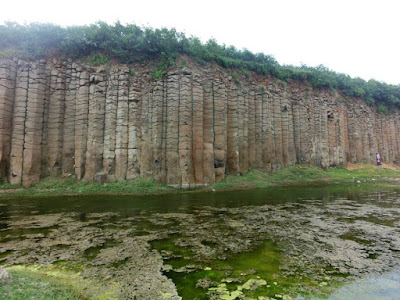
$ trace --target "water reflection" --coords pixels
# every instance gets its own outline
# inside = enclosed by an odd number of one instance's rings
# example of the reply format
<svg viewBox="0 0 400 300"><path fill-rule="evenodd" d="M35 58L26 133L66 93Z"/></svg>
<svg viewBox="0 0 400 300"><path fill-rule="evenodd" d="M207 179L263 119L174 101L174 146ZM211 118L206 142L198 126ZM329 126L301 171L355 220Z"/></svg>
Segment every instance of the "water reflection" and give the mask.
<svg viewBox="0 0 400 300"><path fill-rule="evenodd" d="M183 299L208 299L213 292L224 298L224 293L241 292L240 288L250 283L263 286L245 293L250 297L269 296L285 292L294 294L320 291L328 293L333 283L352 276L357 277L370 272L381 272L396 266L399 261L400 241L398 237L400 209L400 190L373 187L345 186L325 186L321 187L281 187L272 189L207 193L190 193L171 195L134 197L130 196L61 197L0 199L0 264L6 265L35 263L73 266L88 277L111 278L126 285L123 293L139 297L140 292L158 293L175 287L160 272L173 279ZM220 284L226 284L226 288L217 289ZM162 288L153 282L163 282ZM151 275L153 280L143 283ZM132 281L138 281L137 286L131 285ZM269 283L276 282L276 286Z"/></svg>

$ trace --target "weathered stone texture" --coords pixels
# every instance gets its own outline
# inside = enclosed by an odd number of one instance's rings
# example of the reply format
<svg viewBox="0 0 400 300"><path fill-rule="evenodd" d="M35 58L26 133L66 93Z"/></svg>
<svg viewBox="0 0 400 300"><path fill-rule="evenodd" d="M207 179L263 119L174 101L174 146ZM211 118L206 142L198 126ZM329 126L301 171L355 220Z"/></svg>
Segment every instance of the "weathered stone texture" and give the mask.
<svg viewBox="0 0 400 300"><path fill-rule="evenodd" d="M29 65L19 61L18 68L18 74L16 79L14 105L12 127L11 149L9 174L9 182L12 184L22 184L23 158L24 141L25 131L25 125L27 110L28 87L29 71Z"/></svg>
<svg viewBox="0 0 400 300"><path fill-rule="evenodd" d="M14 104L14 97L16 74L16 66L15 62L6 60L0 60L0 178L7 176L10 159L11 143L10 143L12 132L12 119Z"/></svg>
<svg viewBox="0 0 400 300"><path fill-rule="evenodd" d="M180 169L179 150L179 107L180 95L179 72L175 71L172 71L167 74L167 92L166 96L167 100L167 111L166 130L167 134L166 139L166 183L173 185L180 185L182 181L182 173Z"/></svg>
<svg viewBox="0 0 400 300"><path fill-rule="evenodd" d="M66 85L65 96L64 111L63 122L62 165L62 174L67 175L72 175L74 172L74 167L75 137L75 127L76 97L77 91L79 84L79 73L81 69L80 66L75 63L69 63L66 70Z"/></svg>
<svg viewBox="0 0 400 300"><path fill-rule="evenodd" d="M103 70L101 70L91 75L90 80L88 107L88 128L86 137L87 141L85 156L85 167L84 178L88 180L93 181L97 172L100 172L102 168L102 163L104 144L104 123L106 91L106 74L104 74Z"/></svg>
<svg viewBox="0 0 400 300"><path fill-rule="evenodd" d="M28 62L13 60L0 60L0 178L14 184L32 185L48 175L66 175L97 182L118 181L140 177L153 177L158 181L185 188L200 186L222 180L226 174L239 176L252 168L260 169L271 172L299 163L323 167L342 166L350 162L375 163L375 152L380 152L383 162L400 164L400 114L393 110L387 115L380 114L359 99L345 100L339 93L328 90L313 90L310 86L298 82L284 83L267 76L233 77L228 70L198 66L193 63L182 68L171 68L161 78L153 79L150 69L144 65L135 65L135 72L130 72L127 66L121 65L90 67L78 62L53 59L48 61Z"/></svg>
<svg viewBox="0 0 400 300"><path fill-rule="evenodd" d="M79 85L76 98L76 102L75 109L76 107L75 118L76 122L75 133L75 156L75 176L79 179L83 178L85 173L85 163L87 144L88 127L89 105L89 72L84 71L80 73Z"/></svg>
<svg viewBox="0 0 400 300"><path fill-rule="evenodd" d="M115 174L116 180L121 181L125 180L127 172L128 152L128 142L129 144L128 135L129 107L128 101L129 95L129 83L128 70L126 69L122 69L118 77L118 90L117 115L115 149L115 157L116 161L115 168Z"/></svg>
<svg viewBox="0 0 400 300"><path fill-rule="evenodd" d="M47 117L47 134L46 138L47 144L47 166L50 175L57 175L61 174L61 170L63 153L63 139L64 127L65 105L66 80L65 75L65 70L62 65L56 64L51 67L50 74L49 101Z"/></svg>
<svg viewBox="0 0 400 300"><path fill-rule="evenodd" d="M31 64L30 67L29 74L27 102L24 138L23 165L23 173L22 182L23 186L29 186L40 181L42 168L41 162L42 150L42 137L43 129L44 109L46 89L46 81L45 66L43 62L40 62Z"/></svg>

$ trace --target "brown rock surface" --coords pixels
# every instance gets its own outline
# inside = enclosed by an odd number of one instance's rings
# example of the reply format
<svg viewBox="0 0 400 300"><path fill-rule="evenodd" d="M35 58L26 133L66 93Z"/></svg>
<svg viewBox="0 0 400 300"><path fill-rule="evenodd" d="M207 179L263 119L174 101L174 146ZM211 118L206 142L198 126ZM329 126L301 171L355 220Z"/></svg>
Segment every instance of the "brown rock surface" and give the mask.
<svg viewBox="0 0 400 300"><path fill-rule="evenodd" d="M400 164L399 112L392 111L387 115L380 114L359 99L344 99L339 92L328 90L314 90L309 85L296 82L284 83L272 77L239 74L214 66L200 66L190 60L185 67L172 67L161 78L153 79L150 67L142 64L133 65L134 73L126 65L88 66L78 61L64 61L57 59L30 62L2 59L0 63L0 178L11 183L29 186L50 175L71 175L93 181L98 173L108 181L119 181L140 177L153 177L158 181L185 188L209 184L222 180L226 174L239 175L254 167L270 172L299 163L313 165L324 168L358 162L375 163L375 152L380 152L384 163Z"/></svg>

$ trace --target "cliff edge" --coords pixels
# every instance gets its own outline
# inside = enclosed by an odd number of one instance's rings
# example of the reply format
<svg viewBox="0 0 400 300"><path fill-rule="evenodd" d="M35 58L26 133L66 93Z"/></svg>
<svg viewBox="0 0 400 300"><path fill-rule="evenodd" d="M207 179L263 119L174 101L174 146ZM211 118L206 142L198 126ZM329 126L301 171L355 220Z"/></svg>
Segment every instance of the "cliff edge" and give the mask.
<svg viewBox="0 0 400 300"><path fill-rule="evenodd" d="M155 79L148 64L125 65L113 64L94 67L84 64L80 61L52 59L29 62L16 59L0 59L0 179L27 187L50 175L67 175L91 181L121 181L132 178L153 176L159 181L181 187L195 187L214 183L223 179L226 174L241 174L252 168L271 172L299 163L325 168L361 162L375 163L375 153L379 151L384 162L396 164L400 163L400 113L392 110L386 116L359 99L350 99L331 89L313 89L309 84L293 81L287 84L271 76L237 72L212 64L201 66L190 59L181 57L182 63L168 69L163 75Z"/></svg>

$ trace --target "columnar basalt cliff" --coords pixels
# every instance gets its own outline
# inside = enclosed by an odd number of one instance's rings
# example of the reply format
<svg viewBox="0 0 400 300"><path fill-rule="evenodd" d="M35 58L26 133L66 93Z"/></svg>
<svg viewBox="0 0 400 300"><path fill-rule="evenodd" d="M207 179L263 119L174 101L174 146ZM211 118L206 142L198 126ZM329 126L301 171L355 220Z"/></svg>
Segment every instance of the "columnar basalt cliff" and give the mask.
<svg viewBox="0 0 400 300"><path fill-rule="evenodd" d="M324 167L344 165L349 162L373 163L379 150L384 162L400 163L400 114L395 110L386 115L378 113L359 99L347 99L338 92L331 90L313 90L308 84L296 82L285 83L268 76L252 75L248 77L216 66L201 67L187 59L185 66L172 68L162 78L154 79L147 65L135 65L133 73L125 64L98 67L86 66L79 62L52 59L33 62L14 60L0 60L0 176L3 181L29 186L50 175L67 175L92 181L120 181L133 178L153 176L159 181L182 187L192 187L210 184L223 179L226 174L242 174L252 167L270 172L298 163Z"/></svg>

